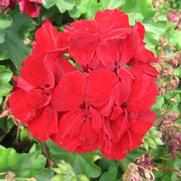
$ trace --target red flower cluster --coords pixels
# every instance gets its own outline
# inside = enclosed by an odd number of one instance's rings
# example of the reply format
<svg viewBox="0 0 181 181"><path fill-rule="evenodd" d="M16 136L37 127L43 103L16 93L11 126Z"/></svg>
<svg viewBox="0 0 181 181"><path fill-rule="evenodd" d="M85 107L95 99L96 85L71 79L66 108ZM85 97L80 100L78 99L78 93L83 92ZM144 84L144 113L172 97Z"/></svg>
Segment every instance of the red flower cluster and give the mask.
<svg viewBox="0 0 181 181"><path fill-rule="evenodd" d="M1 0L0 3L0 13L4 7L5 9L11 7L9 8L13 8L15 4L18 4L20 9L21 13L25 13L30 16L32 17L36 17L39 16L40 8L40 6L43 2L43 0Z"/></svg>
<svg viewBox="0 0 181 181"><path fill-rule="evenodd" d="M98 149L108 158L113 159L119 159L125 157L127 153L139 146L142 142L142 138L152 125L155 115L150 109L155 102L157 94L155 83L157 72L150 64L157 60L151 52L145 48L144 41L144 28L142 24L138 23L133 27L129 26L128 16L119 10L105 10L97 13L94 20L84 20L76 21L65 28L65 32L59 32L47 21L36 31L32 54L25 60L22 68L20 77L15 77L16 84L9 100L10 108L13 115L27 126L35 137L45 142L49 138L68 151L81 153L88 152ZM74 61L73 66L70 62Z"/></svg>

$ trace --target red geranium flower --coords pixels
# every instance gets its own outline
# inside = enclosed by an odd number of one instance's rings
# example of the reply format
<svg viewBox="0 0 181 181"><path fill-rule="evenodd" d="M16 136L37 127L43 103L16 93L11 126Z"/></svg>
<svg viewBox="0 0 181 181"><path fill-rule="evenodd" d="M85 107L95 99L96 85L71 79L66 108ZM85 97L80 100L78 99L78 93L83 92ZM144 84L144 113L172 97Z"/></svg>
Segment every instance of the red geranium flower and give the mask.
<svg viewBox="0 0 181 181"><path fill-rule="evenodd" d="M133 27L129 26L128 16L122 12L118 10L105 10L96 14L95 20L83 20L77 21L66 27L65 30L69 35L70 50L70 54L73 59L87 71L89 69L94 69L102 65L108 68L113 70L117 67L124 66L126 63L142 61L142 62L149 63L157 60L151 52L145 48L143 38L144 40L144 28L142 24L138 23Z"/></svg>
<svg viewBox="0 0 181 181"><path fill-rule="evenodd" d="M53 100L53 108L57 111L65 112L59 121L59 130L57 134L53 138L58 144L70 151L84 152L96 150L99 146L98 142L99 138L99 131L101 130L103 123L103 118L101 114L101 110L108 104L113 94L114 90L118 83L118 78L111 71L104 69L100 69L90 73L89 75L84 74L78 71L74 71L66 74L64 76L60 81L59 84L54 93ZM111 109L111 104L109 108Z"/></svg>
<svg viewBox="0 0 181 181"><path fill-rule="evenodd" d="M146 132L149 130L153 123L153 121L155 117L155 113L151 112L152 111L143 112L127 115L121 114L122 111L120 111L120 116L116 116L118 118L114 119L105 120L104 132L101 137L102 139L102 146L101 151L107 158L112 159L121 159L125 157L129 151L131 151L136 148L140 146L142 143L142 139Z"/></svg>
<svg viewBox="0 0 181 181"><path fill-rule="evenodd" d="M101 137L102 138L102 146L101 150L108 158L115 159L119 159L125 157L126 153L138 147L142 143L142 139L145 134L152 125L155 115L156 114L150 111L150 107L154 104L156 100L157 92L154 80L154 78L150 76L139 71L133 71L135 78L132 83L131 87L131 91L127 101L119 105L113 107L111 115L104 120L104 129ZM125 146L120 146L123 144Z"/></svg>
<svg viewBox="0 0 181 181"><path fill-rule="evenodd" d="M17 119L21 121L26 124L34 136L39 139L43 141L48 140L49 136L57 131L57 113L52 108L51 104L51 100L52 94L57 83L61 78L66 71L74 69L66 60L60 59L53 60L50 55L41 55L33 54L26 59L23 66L21 70L21 77L15 77L16 84L13 92L9 100L10 110L15 117Z"/></svg>
<svg viewBox="0 0 181 181"><path fill-rule="evenodd" d="M82 20L74 22L65 28L65 32L58 32L48 20L36 32L32 55L25 60L21 73L21 77L15 77L16 83L13 93L10 98L10 110L15 117L27 125L35 137L43 141L50 138L62 147L70 151L75 151L79 153L89 152L98 149L107 157L111 159L121 159L130 151L139 146L142 142L142 138L152 125L155 115L151 110L151 106L155 103L157 94L155 83L157 72L151 65L151 63L157 61L152 52L145 48L144 39L144 28L141 23L137 23L132 28L128 22L128 16L119 10L106 10L97 13L95 20ZM65 57L72 58L76 63L77 70L74 69L68 61L62 58L65 52Z"/></svg>
<svg viewBox="0 0 181 181"><path fill-rule="evenodd" d="M66 27L65 30L69 35L70 37L70 54L76 61L79 65L83 66L83 68L87 68L88 65L92 68L97 67L98 61L96 56L95 56L97 48L99 48L99 46L104 45L107 41L112 40L123 39L130 33L131 29L129 25L128 16L124 13L118 10L106 10L102 12L98 12L96 15L95 20L84 20L76 21L69 26Z"/></svg>

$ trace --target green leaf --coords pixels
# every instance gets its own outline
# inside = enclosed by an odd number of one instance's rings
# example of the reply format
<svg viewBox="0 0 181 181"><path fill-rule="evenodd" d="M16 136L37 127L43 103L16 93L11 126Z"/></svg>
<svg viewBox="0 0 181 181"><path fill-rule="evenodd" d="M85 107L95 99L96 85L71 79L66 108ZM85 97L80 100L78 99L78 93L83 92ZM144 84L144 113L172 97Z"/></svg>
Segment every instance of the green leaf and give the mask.
<svg viewBox="0 0 181 181"><path fill-rule="evenodd" d="M45 157L41 154L40 150L36 150L34 145L32 149L29 153L24 153L20 154L16 152L13 148L6 148L2 146L0 146L0 172L6 172L11 171L15 173L17 177L32 177L37 176L40 172L40 171L44 169L46 162L46 161Z"/></svg>
<svg viewBox="0 0 181 181"><path fill-rule="evenodd" d="M48 9L53 6L56 5L60 12L63 13L67 10L69 10L74 9L72 8L76 5L75 4L74 0L46 0L44 6L45 7Z"/></svg>
<svg viewBox="0 0 181 181"><path fill-rule="evenodd" d="M8 15L0 14L0 44L2 44L5 40L5 29L9 28L10 27L12 23L12 19L11 16Z"/></svg>
<svg viewBox="0 0 181 181"><path fill-rule="evenodd" d="M106 0L102 0L100 1L101 7L102 9L106 9L119 8L124 2L124 0L121 1L117 0L108 0L110 1Z"/></svg>
<svg viewBox="0 0 181 181"><path fill-rule="evenodd" d="M74 0L60 0L62 1L57 0L56 3L56 5L60 12L63 13L67 10L69 10L73 9L73 8L75 4L74 5Z"/></svg>
<svg viewBox="0 0 181 181"><path fill-rule="evenodd" d="M155 52L155 48L158 43L158 41L161 35L165 30L167 25L165 22L155 22L151 21L147 23L144 23L145 28L146 32L145 37L145 41L147 44L146 43L147 48L154 52Z"/></svg>
<svg viewBox="0 0 181 181"><path fill-rule="evenodd" d="M176 29L175 30L175 25L170 23L166 29L164 33L164 37L168 39L170 43L174 46L175 49L179 51L181 48L181 31L180 31Z"/></svg>
<svg viewBox="0 0 181 181"><path fill-rule="evenodd" d="M181 67L179 67L174 70L174 75L180 77L181 79Z"/></svg>
<svg viewBox="0 0 181 181"><path fill-rule="evenodd" d="M116 181L116 179L118 172L118 165L112 163L109 167L108 171L104 172L101 176L99 180L100 181Z"/></svg>
<svg viewBox="0 0 181 181"><path fill-rule="evenodd" d="M69 15L73 18L79 18L82 14L86 14L84 15L88 18L93 18L95 16L96 12L99 8L99 3L98 5L97 0L83 0L85 1L79 0L75 0L75 5L73 9L69 11Z"/></svg>
<svg viewBox="0 0 181 181"><path fill-rule="evenodd" d="M19 139L22 141L27 139L28 135L29 132L27 128L22 128L24 129L20 130Z"/></svg>
<svg viewBox="0 0 181 181"><path fill-rule="evenodd" d="M18 71L21 66L23 59L30 53L31 49L31 48L24 43L24 38L23 36L25 31L36 28L35 27L35 25L33 21L28 17L27 16L16 13L14 13L13 16L13 21L12 26L5 31L5 42L2 44L0 44L0 51L1 49L0 55L0 59L7 58L11 59Z"/></svg>
<svg viewBox="0 0 181 181"><path fill-rule="evenodd" d="M181 49L181 31L177 30L174 30L173 33L169 38L169 42L179 50Z"/></svg>
<svg viewBox="0 0 181 181"><path fill-rule="evenodd" d="M55 145L54 143L49 141L50 142L46 142L46 144L48 148L49 152L51 156L56 162L56 163L60 163L61 160L64 160L72 165L74 170L75 170L77 174L83 174L91 178L93 178L97 177L101 174L101 170L99 166L97 166L94 162L94 158L95 154L94 153L88 154L82 154L80 155L75 153L71 153L64 150Z"/></svg>
<svg viewBox="0 0 181 181"><path fill-rule="evenodd" d="M43 6L48 9L55 5L55 2L57 1L53 0L45 0L45 3L43 3Z"/></svg>
<svg viewBox="0 0 181 181"><path fill-rule="evenodd" d="M136 14L138 13L142 14L142 15L144 19L144 21L145 21L153 17L155 12L154 11L152 7L151 2L148 0L141 1L135 0L125 0L125 3L119 8L122 10L128 13Z"/></svg>
<svg viewBox="0 0 181 181"><path fill-rule="evenodd" d="M10 81L12 77L12 73L9 69L4 66L0 65L0 99L1 97L0 104L2 100L2 97L6 95L10 92L11 88L11 84L10 86L9 81Z"/></svg>
<svg viewBox="0 0 181 181"><path fill-rule="evenodd" d="M10 27L12 23L12 19L11 16L2 14L0 14L0 29L5 29Z"/></svg>
<svg viewBox="0 0 181 181"><path fill-rule="evenodd" d="M55 171L57 175L50 180L53 181L62 181L60 180L64 181L62 180L71 181L88 181L88 178L84 175L77 175L73 169L71 165L63 161L62 160L60 164L58 164L58 168L54 168L53 170Z"/></svg>
<svg viewBox="0 0 181 181"><path fill-rule="evenodd" d="M94 163L93 156L90 154L81 154L83 155L76 154L74 159L73 163L72 163L75 170L76 171L79 173L82 173L86 175L91 178L94 177L94 178L99 176L101 173L101 171L99 167Z"/></svg>
<svg viewBox="0 0 181 181"><path fill-rule="evenodd" d="M10 131L14 125L12 120L10 120L6 118L2 118L1 120L0 118L0 140L1 142L9 131L10 133Z"/></svg>
<svg viewBox="0 0 181 181"><path fill-rule="evenodd" d="M0 30L0 44L4 42L5 40L5 31L1 29Z"/></svg>
<svg viewBox="0 0 181 181"><path fill-rule="evenodd" d="M156 111L156 110L160 110L165 102L164 96L158 96L157 99L156 105L155 103L152 107L152 109Z"/></svg>
<svg viewBox="0 0 181 181"><path fill-rule="evenodd" d="M50 168L44 168L46 169L42 170L36 178L37 181L50 181L51 179L54 175L53 169L52 171Z"/></svg>

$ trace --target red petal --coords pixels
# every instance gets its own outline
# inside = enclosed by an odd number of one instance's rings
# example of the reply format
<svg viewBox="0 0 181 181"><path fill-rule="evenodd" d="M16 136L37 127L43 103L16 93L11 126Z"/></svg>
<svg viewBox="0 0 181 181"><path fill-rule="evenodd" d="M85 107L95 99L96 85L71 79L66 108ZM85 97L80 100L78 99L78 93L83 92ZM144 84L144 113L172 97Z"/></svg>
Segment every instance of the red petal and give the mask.
<svg viewBox="0 0 181 181"><path fill-rule="evenodd" d="M28 128L29 128L31 132L34 137L40 139L38 140L44 141L48 140L51 135L56 133L57 131L57 120L56 115L48 105L44 110L43 109L41 114L32 120L28 122Z"/></svg>
<svg viewBox="0 0 181 181"><path fill-rule="evenodd" d="M119 99L117 103L119 105L123 104L123 103L127 102L128 99L131 93L132 83L134 79L134 76L133 75L129 70L125 68L121 68L120 70L119 77L120 75L119 91Z"/></svg>
<svg viewBox="0 0 181 181"><path fill-rule="evenodd" d="M58 32L56 28L52 25L50 21L45 21L40 28L36 30L35 36L34 49L33 51L36 53L64 53L68 47L68 40L69 38L67 34L62 32Z"/></svg>
<svg viewBox="0 0 181 181"><path fill-rule="evenodd" d="M37 110L43 107L48 104L49 100L49 96L48 98L46 94L45 96L40 90L33 90L28 93L20 89L18 89L12 93L9 99L9 104L11 113L18 119L26 123L29 119L33 118L36 114Z"/></svg>
<svg viewBox="0 0 181 181"><path fill-rule="evenodd" d="M152 52L145 48L144 37L144 29L143 25L142 25L139 23L137 23L133 29L138 32L135 34L135 38L133 39L135 39L136 49L134 56L134 61L139 61L147 63L154 62L158 61L158 60L154 55Z"/></svg>
<svg viewBox="0 0 181 181"><path fill-rule="evenodd" d="M59 132L51 138L63 147L70 151L85 152L90 151L94 151L92 150L96 149L97 134L95 130L93 129L94 123L93 121L86 120L86 122L83 118L85 112L74 111L66 113L65 114L62 118L59 123Z"/></svg>
<svg viewBox="0 0 181 181"><path fill-rule="evenodd" d="M123 40L122 41L120 45L120 64L124 66L127 63L132 59L135 53L136 49L135 38L136 34L136 30L134 29L132 29L132 32Z"/></svg>
<svg viewBox="0 0 181 181"><path fill-rule="evenodd" d="M120 111L116 113L119 114L115 116L117 117L116 119L112 119L115 115L112 116L108 118L104 121L105 125L104 129L106 136L107 134L108 140L106 141L110 141L115 142L119 141L122 135L126 130L128 126L128 121L126 116L121 113L120 112Z"/></svg>
<svg viewBox="0 0 181 181"><path fill-rule="evenodd" d="M140 62L133 62L135 61L131 62L132 68L132 70L137 71L137 70L141 71L146 74L153 77L154 78L155 76L155 79L158 75L158 72L157 71L153 66L148 63Z"/></svg>
<svg viewBox="0 0 181 181"><path fill-rule="evenodd" d="M22 89L23 90L27 92L28 92L35 88L35 87L22 78L23 77L14 76L13 79L15 80L16 84L15 86Z"/></svg>
<svg viewBox="0 0 181 181"><path fill-rule="evenodd" d="M120 40L110 40L104 43L105 44L100 44L97 48L96 52L98 57L103 65L104 66L107 68L111 69L109 70L114 70L115 66L115 65L119 60L119 54Z"/></svg>
<svg viewBox="0 0 181 181"><path fill-rule="evenodd" d="M52 100L54 108L59 111L77 110L81 104L85 95L85 90L86 80L84 76L81 72L77 71L73 71L64 75L64 76L60 81L56 89L55 90Z"/></svg>
<svg viewBox="0 0 181 181"><path fill-rule="evenodd" d="M97 12L96 17L95 19L98 24L99 24L101 32L108 32L112 30L123 28L128 28L129 26L129 24L128 15L119 10L114 9L114 10L107 9L107 10Z"/></svg>
<svg viewBox="0 0 181 181"><path fill-rule="evenodd" d="M155 79L151 77L146 74L140 73L137 72L136 78L133 82L132 87L132 91L127 104L127 110L131 112L147 111L151 109L151 107L156 101L157 91L155 81Z"/></svg>
<svg viewBox="0 0 181 181"><path fill-rule="evenodd" d="M80 20L73 23L65 28L66 32L69 34L70 38L70 54L71 56L79 65L84 66L90 65L94 55L98 41L98 31L97 26L94 20Z"/></svg>
<svg viewBox="0 0 181 181"><path fill-rule="evenodd" d="M125 132L125 137L127 137L128 146L127 147L127 151L132 151L132 150L137 148L138 147L142 144L142 139L143 137L134 133L135 132L131 132L128 130L126 134Z"/></svg>
<svg viewBox="0 0 181 181"><path fill-rule="evenodd" d="M96 107L101 108L107 105L110 101L111 100L112 102L109 107L110 110L113 103L113 99L110 97L113 96L114 89L119 83L119 81L116 75L112 72L106 69L98 69L98 70L91 72L88 78L88 99L90 103L91 104Z"/></svg>
<svg viewBox="0 0 181 181"><path fill-rule="evenodd" d="M146 112L143 112L139 113L138 117L132 122L130 127L129 130L137 135L141 135L143 137L145 134L151 127L154 121L155 117L155 113L150 111Z"/></svg>
<svg viewBox="0 0 181 181"><path fill-rule="evenodd" d="M136 27L137 27L139 34L142 40L144 39L145 31L144 25L142 23L138 22L137 22L135 26Z"/></svg>
<svg viewBox="0 0 181 181"><path fill-rule="evenodd" d="M96 109L90 108L90 112L92 116L92 121L91 119L92 126L94 129L94 130L98 132L102 127L103 125L103 120L101 119L103 119L100 114Z"/></svg>
<svg viewBox="0 0 181 181"><path fill-rule="evenodd" d="M55 64L51 57L47 55L46 56L34 54L33 54L26 58L23 65L23 66L21 70L22 77L28 82L36 87L43 87L45 86L54 87L54 64Z"/></svg>
<svg viewBox="0 0 181 181"><path fill-rule="evenodd" d="M108 144L105 147L101 148L101 152L105 155L106 158L111 159L119 160L124 158L126 156L127 152L128 142L128 138L125 136L123 136L120 141L115 143L113 142L106 143Z"/></svg>

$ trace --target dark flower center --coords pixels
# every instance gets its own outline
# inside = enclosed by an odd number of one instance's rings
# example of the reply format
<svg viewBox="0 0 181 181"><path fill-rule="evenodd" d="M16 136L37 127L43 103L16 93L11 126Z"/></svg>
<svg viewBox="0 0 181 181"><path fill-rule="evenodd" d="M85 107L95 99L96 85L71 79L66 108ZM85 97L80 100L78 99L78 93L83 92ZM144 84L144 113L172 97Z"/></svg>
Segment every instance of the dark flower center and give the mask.
<svg viewBox="0 0 181 181"><path fill-rule="evenodd" d="M84 102L78 107L83 111L89 110L89 105Z"/></svg>
<svg viewBox="0 0 181 181"><path fill-rule="evenodd" d="M79 109L80 108L82 112L82 117L83 121L90 121L92 119L92 115L89 110L90 106L84 102L80 105Z"/></svg>

